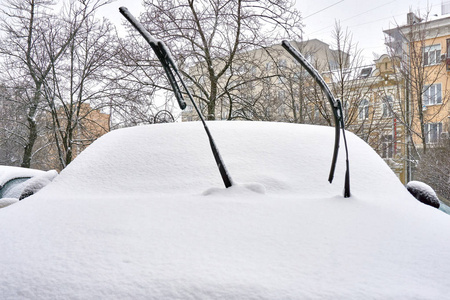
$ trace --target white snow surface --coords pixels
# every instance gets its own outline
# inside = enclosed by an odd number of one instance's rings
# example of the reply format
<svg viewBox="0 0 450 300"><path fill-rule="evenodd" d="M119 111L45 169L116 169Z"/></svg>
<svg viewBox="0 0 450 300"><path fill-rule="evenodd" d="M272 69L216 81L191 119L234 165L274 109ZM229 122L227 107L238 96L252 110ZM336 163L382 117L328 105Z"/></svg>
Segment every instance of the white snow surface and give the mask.
<svg viewBox="0 0 450 300"><path fill-rule="evenodd" d="M450 227L450 217L437 209L423 204L413 198L380 157L364 141L347 131L350 154L351 198L342 197L345 158L342 144L334 182L327 182L334 141L334 128L292 124L252 122L208 122L209 126L235 185L228 189L224 188L200 122L153 125L117 130L103 136L82 153L48 185L34 195L0 210L0 299L412 299L443 299L449 297L448 285L450 242L447 232Z"/></svg>

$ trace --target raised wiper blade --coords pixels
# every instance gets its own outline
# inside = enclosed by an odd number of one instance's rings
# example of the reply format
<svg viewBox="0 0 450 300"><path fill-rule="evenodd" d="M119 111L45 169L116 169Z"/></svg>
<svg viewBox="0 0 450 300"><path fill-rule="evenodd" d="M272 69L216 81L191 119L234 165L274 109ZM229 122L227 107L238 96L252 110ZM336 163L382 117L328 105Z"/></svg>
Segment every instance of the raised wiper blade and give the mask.
<svg viewBox="0 0 450 300"><path fill-rule="evenodd" d="M335 141L332 162L328 180L330 183L333 181L339 148L340 138L340 128L342 131L346 154L346 169L344 189L344 197L350 197L350 179L349 168L348 149L345 134L345 124L340 101L334 97L327 84L317 70L305 59L302 54L295 49L288 41L282 41L282 45L306 70L315 80L325 94L332 108L335 124Z"/></svg>
<svg viewBox="0 0 450 300"><path fill-rule="evenodd" d="M125 7L120 7L119 10L121 13L132 25L144 38L152 48L163 67L176 98L180 108L183 110L186 108L186 104L182 95L181 89L180 88L172 71L172 70L177 71L177 68L163 42L156 40L134 17Z"/></svg>
<svg viewBox="0 0 450 300"><path fill-rule="evenodd" d="M181 109L185 109L186 105L183 99L182 94L176 79L178 78L198 115L202 123L207 134L211 149L221 176L225 186L227 188L232 186L232 181L226 168L219 152L203 116L197 106L191 94L179 72L177 67L170 54L170 52L166 45L161 41L155 39L151 35L131 14L126 7L120 7L119 10L121 13L145 39L149 43L163 66ZM174 72L177 77L175 79Z"/></svg>

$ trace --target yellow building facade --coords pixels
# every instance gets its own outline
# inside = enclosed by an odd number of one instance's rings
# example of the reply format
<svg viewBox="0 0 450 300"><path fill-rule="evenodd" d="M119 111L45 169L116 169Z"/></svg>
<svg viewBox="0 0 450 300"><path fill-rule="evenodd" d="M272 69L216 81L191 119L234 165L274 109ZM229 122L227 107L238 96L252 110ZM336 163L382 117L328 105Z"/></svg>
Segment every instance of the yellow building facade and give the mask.
<svg viewBox="0 0 450 300"><path fill-rule="evenodd" d="M407 23L396 28L384 31L387 37L387 44L392 50L393 55L401 58L403 73L406 83L407 103L405 119L409 123L410 133L409 142L410 160L413 164L424 151L437 145L444 139L448 139L450 110L449 100L450 94L449 76L450 72L450 16L432 17L435 19L423 19L410 12L407 16ZM411 173L412 166L407 170Z"/></svg>

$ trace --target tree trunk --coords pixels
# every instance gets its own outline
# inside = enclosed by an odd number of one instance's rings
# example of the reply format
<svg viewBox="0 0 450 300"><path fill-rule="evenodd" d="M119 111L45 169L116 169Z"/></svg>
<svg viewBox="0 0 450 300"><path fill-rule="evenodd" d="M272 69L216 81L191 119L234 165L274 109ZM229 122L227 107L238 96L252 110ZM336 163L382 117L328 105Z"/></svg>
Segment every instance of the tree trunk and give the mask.
<svg viewBox="0 0 450 300"><path fill-rule="evenodd" d="M36 115L40 98L40 87L37 87L33 100L33 102L28 111L27 119L29 130L28 137L24 149L24 153L22 161L21 167L30 168L31 166L31 161L33 152L33 148L38 136L37 132L37 128Z"/></svg>
<svg viewBox="0 0 450 300"><path fill-rule="evenodd" d="M217 95L217 80L212 74L210 75L211 81L211 85L210 83L211 90L209 102L207 105L207 120L215 120L216 99Z"/></svg>
<svg viewBox="0 0 450 300"><path fill-rule="evenodd" d="M27 143L24 148L24 153L22 162L21 167L30 168L31 165L32 153L35 142L37 138L37 129L36 122L30 113L28 116L29 131Z"/></svg>

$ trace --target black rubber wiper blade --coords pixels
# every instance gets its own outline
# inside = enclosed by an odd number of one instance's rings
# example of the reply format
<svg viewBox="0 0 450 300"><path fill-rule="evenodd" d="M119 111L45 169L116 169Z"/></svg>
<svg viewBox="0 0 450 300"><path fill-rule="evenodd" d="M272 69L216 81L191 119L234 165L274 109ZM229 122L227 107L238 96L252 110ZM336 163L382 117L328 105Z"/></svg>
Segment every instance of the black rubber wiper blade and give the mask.
<svg viewBox="0 0 450 300"><path fill-rule="evenodd" d="M287 41L282 41L282 45L302 66L315 80L325 94L332 108L335 124L335 139L333 155L328 180L330 183L333 181L339 149L340 137L340 128L342 130L346 154L346 169L344 191L344 197L350 197L350 177L349 170L348 149L345 134L345 126L341 103L338 99L335 98L325 81L316 69L304 58L302 54L298 51Z"/></svg>
<svg viewBox="0 0 450 300"><path fill-rule="evenodd" d="M230 176L224 164L220 154L203 116L197 106L191 94L178 70L178 69L166 45L161 41L155 39L151 35L133 16L126 7L120 7L119 10L121 13L146 40L152 48L163 66L181 109L185 108L186 104L182 96L182 93L177 82L176 77L179 80L185 92L188 96L202 123L207 134L210 145L216 164L218 168L224 184L226 188L231 187L233 184Z"/></svg>
<svg viewBox="0 0 450 300"><path fill-rule="evenodd" d="M176 65L171 58L170 54L167 49L162 42L155 39L134 17L125 7L120 7L119 10L121 13L144 38L148 43L151 47L155 53L159 61L160 61L167 76L178 103L181 109L183 110L187 107L183 97L180 89L172 70L177 71Z"/></svg>

